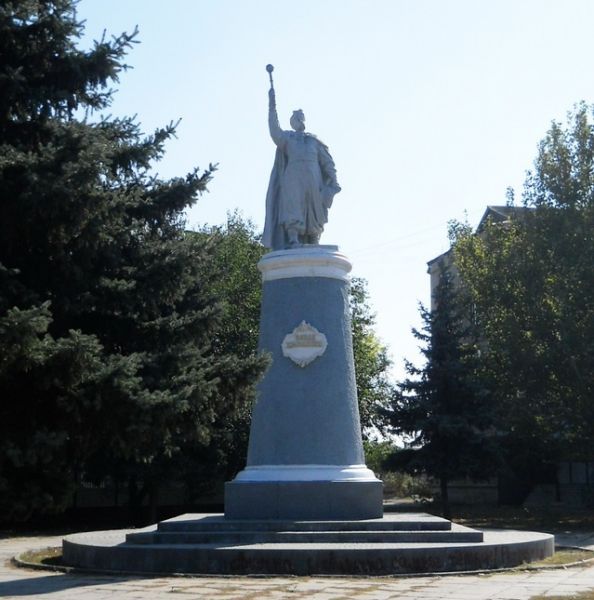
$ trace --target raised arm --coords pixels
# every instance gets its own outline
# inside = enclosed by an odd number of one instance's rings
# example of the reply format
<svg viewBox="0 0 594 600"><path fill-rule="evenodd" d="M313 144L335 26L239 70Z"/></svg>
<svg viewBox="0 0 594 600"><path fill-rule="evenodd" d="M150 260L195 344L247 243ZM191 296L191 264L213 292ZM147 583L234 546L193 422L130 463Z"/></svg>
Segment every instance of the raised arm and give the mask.
<svg viewBox="0 0 594 600"><path fill-rule="evenodd" d="M284 140L283 131L280 126L276 109L275 93L272 87L269 91L269 115L268 119L269 123L269 129L271 137L277 146L282 147Z"/></svg>

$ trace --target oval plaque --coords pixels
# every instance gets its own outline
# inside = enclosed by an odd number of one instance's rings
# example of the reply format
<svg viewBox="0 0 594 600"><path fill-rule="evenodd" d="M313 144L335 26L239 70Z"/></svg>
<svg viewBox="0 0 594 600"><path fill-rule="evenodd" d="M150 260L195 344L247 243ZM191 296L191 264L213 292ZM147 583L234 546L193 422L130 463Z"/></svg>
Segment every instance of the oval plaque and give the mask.
<svg viewBox="0 0 594 600"><path fill-rule="evenodd" d="M288 357L299 366L303 368L320 356L323 355L327 347L327 337L307 322L302 321L292 332L286 335L282 343L283 356Z"/></svg>

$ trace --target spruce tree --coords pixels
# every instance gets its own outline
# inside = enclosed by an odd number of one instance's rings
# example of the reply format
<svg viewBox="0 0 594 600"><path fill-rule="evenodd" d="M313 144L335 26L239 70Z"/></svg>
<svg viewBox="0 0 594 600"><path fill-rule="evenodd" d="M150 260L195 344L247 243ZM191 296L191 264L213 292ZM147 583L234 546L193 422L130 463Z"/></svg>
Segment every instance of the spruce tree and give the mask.
<svg viewBox="0 0 594 600"><path fill-rule="evenodd" d="M155 499L159 483L170 470L170 460L185 444L209 444L212 424L232 389L234 397L248 395L262 368L258 359L213 351L221 311L215 291L213 263L215 241L185 234L183 213L205 189L214 168L168 180L157 179L150 170L163 154L165 142L175 133L173 124L145 136L134 119L102 117L111 100L111 87L125 68L123 60L135 38L135 33L97 42L89 51L78 50L76 43L82 32L72 0L19 0L0 4L0 517L25 517L33 511L57 510L66 505L79 478L123 477L129 482L138 502L146 491Z"/></svg>
<svg viewBox="0 0 594 600"><path fill-rule="evenodd" d="M409 378L399 384L399 390L386 414L393 433L403 437L407 441L405 449L397 451L386 461L389 467L432 476L439 481L443 514L449 519L451 513L447 485L452 479L467 477L483 480L492 474L496 463L496 449L493 425L493 415L486 390L482 387L477 376L478 356L472 332L472 324L462 289L455 285L450 271L446 269L442 274L434 296L434 309L430 311L421 306L421 314L424 325L421 331L413 329L413 334L423 345L421 350L426 362L422 369L406 362Z"/></svg>

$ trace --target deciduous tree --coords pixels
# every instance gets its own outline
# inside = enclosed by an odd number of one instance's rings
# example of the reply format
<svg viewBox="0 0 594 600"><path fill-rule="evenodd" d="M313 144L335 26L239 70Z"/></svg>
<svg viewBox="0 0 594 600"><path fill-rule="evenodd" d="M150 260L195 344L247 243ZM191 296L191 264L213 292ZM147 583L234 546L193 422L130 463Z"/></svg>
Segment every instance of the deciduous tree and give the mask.
<svg viewBox="0 0 594 600"><path fill-rule="evenodd" d="M554 122L540 145L533 171L528 174L522 200L527 208L522 219L504 225L490 224L481 236L466 233L454 237L456 265L474 303L484 342L483 360L485 380L492 391L499 414L499 427L508 448L507 457L520 479L529 484L536 478L546 476L546 463L553 463L561 457L584 457L584 449L590 447L593 441L591 424L594 417L594 235L594 136L592 129L592 110L582 103L571 113L566 126Z"/></svg>

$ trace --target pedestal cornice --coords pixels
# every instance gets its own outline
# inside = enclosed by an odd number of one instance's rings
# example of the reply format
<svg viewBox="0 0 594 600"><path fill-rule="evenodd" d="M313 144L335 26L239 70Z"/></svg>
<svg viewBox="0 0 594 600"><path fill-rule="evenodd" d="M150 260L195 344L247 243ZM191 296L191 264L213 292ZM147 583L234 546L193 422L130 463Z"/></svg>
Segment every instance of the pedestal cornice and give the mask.
<svg viewBox="0 0 594 600"><path fill-rule="evenodd" d="M319 277L336 279L348 282L352 265L346 256L338 251L338 247L330 245L322 246L305 246L298 248L271 252L265 255L259 262L258 267L262 274L262 282L275 280L302 277Z"/></svg>

